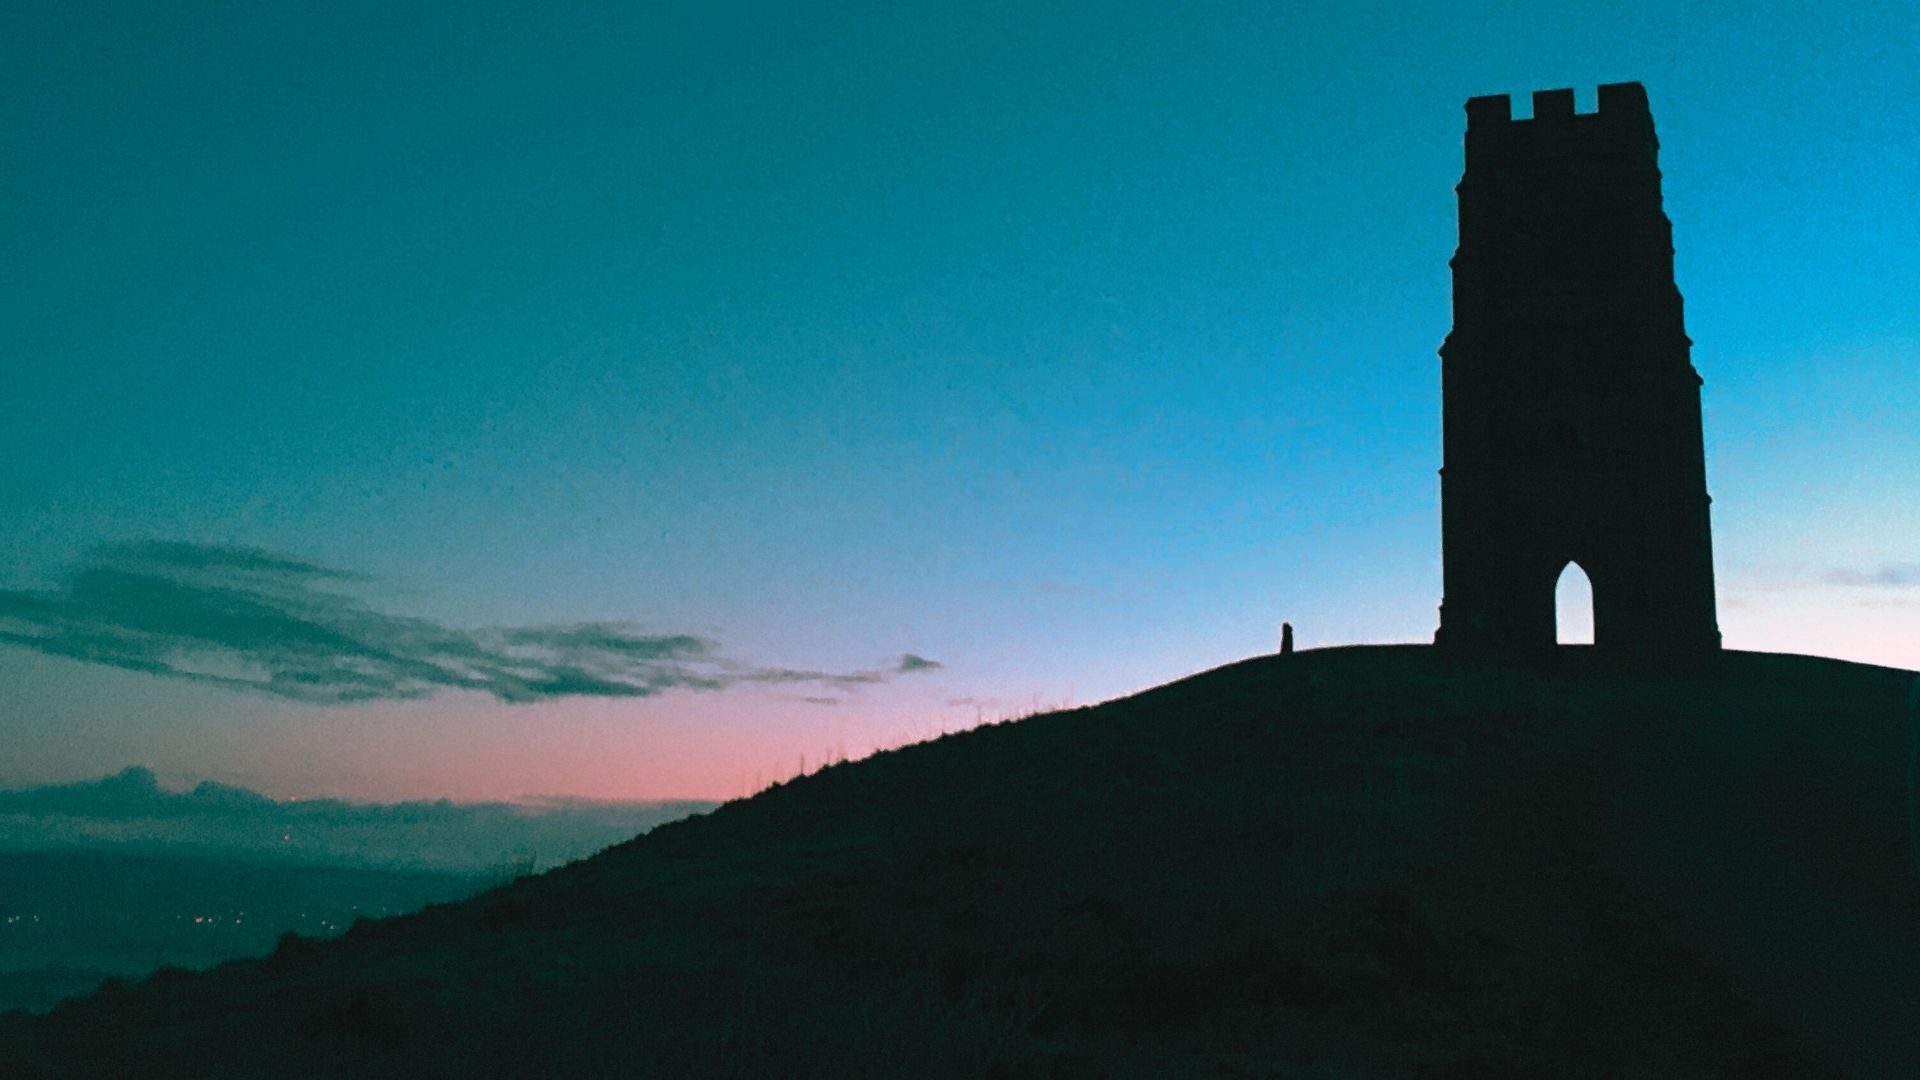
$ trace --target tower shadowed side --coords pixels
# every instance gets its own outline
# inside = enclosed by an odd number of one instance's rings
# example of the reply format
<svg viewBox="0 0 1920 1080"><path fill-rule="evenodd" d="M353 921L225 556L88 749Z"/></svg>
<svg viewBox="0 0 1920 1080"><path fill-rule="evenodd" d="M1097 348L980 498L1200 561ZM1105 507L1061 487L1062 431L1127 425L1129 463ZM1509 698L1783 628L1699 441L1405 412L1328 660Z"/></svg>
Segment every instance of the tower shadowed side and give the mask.
<svg viewBox="0 0 1920 1080"><path fill-rule="evenodd" d="M1693 368L1673 266L1672 228L1662 208L1657 139L1643 86L1624 82L1599 87L1597 113L1576 115L1571 89L1535 92L1533 119L1514 121L1506 95L1468 100L1465 173L1458 187L1460 239L1453 261L1454 323L1442 349L1444 466L1441 471L1444 595L1436 644L1456 650L1522 657L1546 653L1556 645L1555 582L1568 562L1578 562L1592 583L1594 647L1605 654L1687 658L1719 649L1700 408L1700 378Z"/></svg>

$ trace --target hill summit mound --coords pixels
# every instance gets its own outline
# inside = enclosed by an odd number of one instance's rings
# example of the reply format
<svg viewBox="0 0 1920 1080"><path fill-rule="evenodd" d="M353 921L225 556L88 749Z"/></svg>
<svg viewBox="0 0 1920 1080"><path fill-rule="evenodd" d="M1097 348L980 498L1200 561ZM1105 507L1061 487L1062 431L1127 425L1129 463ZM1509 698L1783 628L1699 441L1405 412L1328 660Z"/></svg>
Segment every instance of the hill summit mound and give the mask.
<svg viewBox="0 0 1920 1080"><path fill-rule="evenodd" d="M272 956L110 988L41 1016L0 1018L0 1074L11 1076L1334 1077L1919 1076L1920 907L1905 875L1905 701L1913 673L1806 657L1731 653L1689 678L1604 672L1588 650L1566 649L1551 671L1458 666L1423 646L1331 648L1240 662L1121 700L979 728L829 768L464 902L357 926L334 942L284 939Z"/></svg>

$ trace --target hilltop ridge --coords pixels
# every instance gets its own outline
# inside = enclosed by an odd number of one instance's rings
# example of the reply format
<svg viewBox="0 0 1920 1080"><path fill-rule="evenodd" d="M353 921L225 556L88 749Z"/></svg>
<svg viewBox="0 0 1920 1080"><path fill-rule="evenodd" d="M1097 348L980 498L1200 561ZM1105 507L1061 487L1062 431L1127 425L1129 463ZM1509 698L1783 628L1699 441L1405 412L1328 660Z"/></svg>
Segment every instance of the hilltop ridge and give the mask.
<svg viewBox="0 0 1920 1080"><path fill-rule="evenodd" d="M1692 677L1610 674L1588 650L1565 649L1555 671L1458 666L1426 646L1332 648L1242 661L1113 702L983 727L828 768L471 900L359 926L332 943L285 939L272 956L100 993L41 1018L0 1017L0 1074L33 1076L1168 1076L1895 1076L1920 1064L1909 1017L1920 956L1920 909L1904 876L1904 704L1913 673L1808 657L1729 652Z"/></svg>

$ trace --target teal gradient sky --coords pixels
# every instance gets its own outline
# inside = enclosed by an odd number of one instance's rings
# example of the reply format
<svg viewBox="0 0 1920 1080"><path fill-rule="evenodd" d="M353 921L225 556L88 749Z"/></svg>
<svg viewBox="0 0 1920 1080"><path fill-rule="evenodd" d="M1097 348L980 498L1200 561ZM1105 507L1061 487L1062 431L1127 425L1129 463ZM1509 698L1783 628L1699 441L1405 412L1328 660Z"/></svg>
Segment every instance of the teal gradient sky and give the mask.
<svg viewBox="0 0 1920 1080"><path fill-rule="evenodd" d="M1446 332L1465 98L1573 85L1584 112L1599 82L1641 80L1651 95L1704 409L1722 628L1729 647L1815 653L1920 669L1920 18L1911 3L579 4L6 4L0 24L0 588L43 591L102 544L154 541L253 548L344 570L368 608L466 628L612 622L713 640L742 662L821 672L876 671L911 653L945 665L864 685L777 684L509 704L471 691L357 704L305 704L0 647L0 784L69 779L145 762L167 779L214 777L282 795L729 797L818 761L1040 707L1100 700L1273 647L1285 618L1303 645L1429 639L1439 599L1439 344Z"/></svg>

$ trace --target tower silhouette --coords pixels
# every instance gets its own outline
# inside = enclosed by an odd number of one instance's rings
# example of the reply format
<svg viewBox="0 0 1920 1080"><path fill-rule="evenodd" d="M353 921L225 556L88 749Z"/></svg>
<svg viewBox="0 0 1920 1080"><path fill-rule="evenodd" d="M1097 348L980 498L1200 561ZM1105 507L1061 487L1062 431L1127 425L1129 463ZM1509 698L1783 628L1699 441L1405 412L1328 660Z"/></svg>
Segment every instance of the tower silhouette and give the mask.
<svg viewBox="0 0 1920 1080"><path fill-rule="evenodd" d="M1572 89L1535 92L1533 119L1514 121L1506 95L1475 97L1466 103L1465 171L1459 186L1459 246L1453 259L1454 323L1442 350L1444 466L1441 472L1444 594L1435 644L1455 650L1519 656L1540 655L1555 645L1554 584L1568 562L1578 563L1592 584L1595 650L1618 655L1695 656L1718 649L1698 375L1693 367L1674 275L1671 225L1663 210L1656 138L1645 91L1638 82L1599 86L1597 113L1575 115Z"/></svg>

